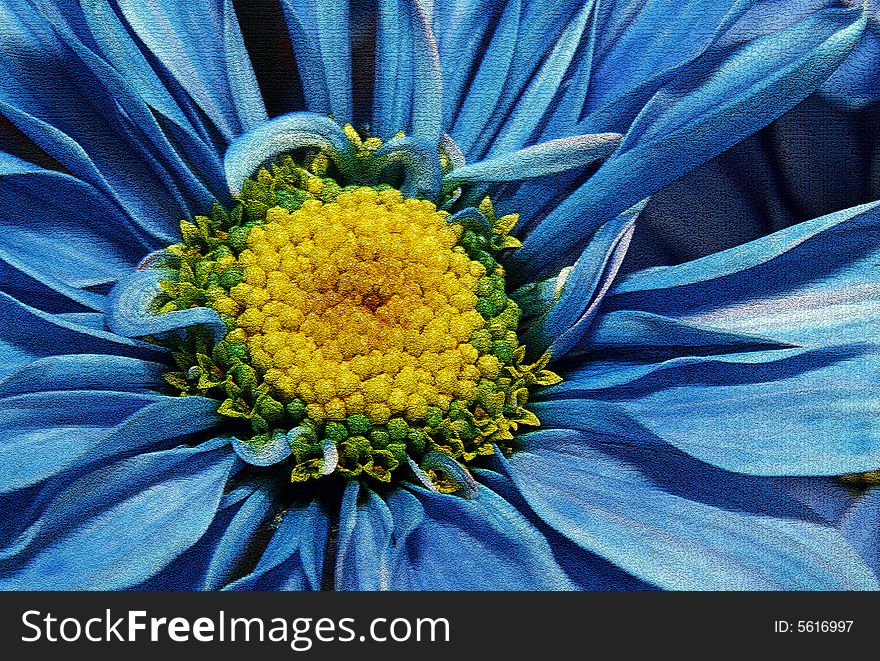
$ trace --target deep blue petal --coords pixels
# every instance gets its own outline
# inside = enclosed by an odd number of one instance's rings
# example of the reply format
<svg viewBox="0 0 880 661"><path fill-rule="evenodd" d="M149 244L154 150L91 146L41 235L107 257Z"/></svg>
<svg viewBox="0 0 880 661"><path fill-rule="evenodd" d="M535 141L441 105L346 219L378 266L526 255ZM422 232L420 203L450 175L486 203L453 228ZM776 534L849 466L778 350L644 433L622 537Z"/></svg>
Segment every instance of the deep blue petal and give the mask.
<svg viewBox="0 0 880 661"><path fill-rule="evenodd" d="M738 48L710 53L696 60L655 94L625 135L624 143L584 185L551 213L530 234L512 261L521 270L520 279L543 275L548 269L548 254L571 254L582 244L593 227L644 198L687 171L709 159L761 127L806 97L845 57L863 30L864 22L857 12L835 9L817 13L781 33L761 37Z"/></svg>
<svg viewBox="0 0 880 661"><path fill-rule="evenodd" d="M158 575L138 588L149 590L217 590L226 585L241 565L248 549L272 512L277 496L277 485L268 481L261 480L238 487L223 497L214 520L204 536L193 546Z"/></svg>
<svg viewBox="0 0 880 661"><path fill-rule="evenodd" d="M149 360L162 360L165 350L158 347L120 337L109 332L91 329L87 326L64 320L57 315L43 312L22 304L0 291L0 379L18 367L38 358L61 354L95 354L102 353L127 356Z"/></svg>
<svg viewBox="0 0 880 661"><path fill-rule="evenodd" d="M880 35L873 30L867 30L864 34L852 53L822 87L819 91L827 98L850 110L862 109L880 100L880 77L876 74L880 66Z"/></svg>
<svg viewBox="0 0 880 661"><path fill-rule="evenodd" d="M593 2L586 2L575 15L563 24L563 30L539 66L525 82L527 82L520 95L514 99L507 93L501 99L477 148L488 147L487 154L497 156L519 149L537 140L539 130L543 125L545 116L550 109L569 69L579 52L579 47L588 32L589 20L593 7ZM516 86L519 72L513 67L504 87L505 92ZM576 132L573 126L569 135ZM565 137L555 135L547 137Z"/></svg>
<svg viewBox="0 0 880 661"><path fill-rule="evenodd" d="M358 498L361 490L358 481L351 480L346 486L340 510L338 545L334 587L339 590L388 590L391 583L391 531L393 524L391 512L383 500L369 488L363 487L363 496Z"/></svg>
<svg viewBox="0 0 880 661"><path fill-rule="evenodd" d="M841 530L843 534L855 547L860 553L868 565L880 576L880 488L874 487L864 494L854 506L846 513L841 522Z"/></svg>
<svg viewBox="0 0 880 661"><path fill-rule="evenodd" d="M571 270L558 293L558 297L544 315L530 325L522 340L536 357L548 349L555 359L559 359L579 343L580 339L586 334L604 296L611 287L628 248L639 208L630 213L624 214L600 228Z"/></svg>
<svg viewBox="0 0 880 661"><path fill-rule="evenodd" d="M876 579L841 535L831 528L794 519L774 518L710 506L659 489L632 465L597 450L581 433L549 430L522 436L524 448L510 457L508 470L525 498L544 521L580 545L617 564L631 574L667 589L876 589Z"/></svg>
<svg viewBox="0 0 880 661"><path fill-rule="evenodd" d="M152 0L118 0L119 9L131 28L158 59L173 73L180 84L189 93L228 140L254 127L267 118L257 82L246 51L231 0L201 0L189 3L185 6Z"/></svg>
<svg viewBox="0 0 880 661"><path fill-rule="evenodd" d="M170 440L208 429L217 424L216 401L200 397L174 398L161 395L106 391L46 391L2 398L3 412L0 422L4 441L0 448L2 467L0 471L0 492L12 491L33 485L63 471L162 444L168 445Z"/></svg>
<svg viewBox="0 0 880 661"><path fill-rule="evenodd" d="M295 54L306 103L306 107L309 111L333 116L340 124L350 123L352 119L352 85L349 5L339 0L317 2L313 0L281 0Z"/></svg>
<svg viewBox="0 0 880 661"><path fill-rule="evenodd" d="M27 9L20 8L2 19L11 28L3 34L15 46L1 50L8 56L1 63L9 75L0 92L0 109L14 125L74 175L115 197L128 214L148 232L163 242L169 242L169 230L179 218L210 204L214 196L183 159L159 126L156 118L132 85L105 61L84 46L71 30L62 25L53 25ZM57 89L65 89L65 95L55 94Z"/></svg>
<svg viewBox="0 0 880 661"><path fill-rule="evenodd" d="M434 31L436 35L443 82L444 125L470 146L477 140L495 105L486 99L496 99L504 84L513 57L520 20L521 0L514 0L501 5L497 3L486 4L474 2L443 2L434 4ZM487 39L489 43L482 52L481 47ZM471 90L479 90L480 94L473 94Z"/></svg>
<svg viewBox="0 0 880 661"><path fill-rule="evenodd" d="M72 483L50 506L28 532L29 543L9 562L4 563L0 585L4 589L117 589L135 585L162 569L198 540L209 526L219 505L227 479L235 463L235 457L226 443L211 442L194 448L184 447L140 456L103 468Z"/></svg>
<svg viewBox="0 0 880 661"><path fill-rule="evenodd" d="M124 211L111 203L93 188L69 175L13 162L10 156L0 161L0 258L55 290L93 309L102 310L104 297L81 288L113 282L135 265L149 246L141 233L134 230Z"/></svg>
<svg viewBox="0 0 880 661"><path fill-rule="evenodd" d="M169 370L167 366L160 363L122 356L81 354L48 356L22 366L0 381L0 395L4 396L49 391L78 390L101 390L139 392L144 393L154 391L162 384L161 374Z"/></svg>
<svg viewBox="0 0 880 661"><path fill-rule="evenodd" d="M297 504L288 509L273 535L255 568L251 573L227 586L229 590L319 590L321 586L324 557L327 545L330 526L328 516L314 500L308 504Z"/></svg>
<svg viewBox="0 0 880 661"><path fill-rule="evenodd" d="M635 419L669 443L706 462L736 472L759 475L834 475L871 470L880 464L880 429L875 412L880 405L879 358L877 347L852 345L809 350L795 349L672 359L651 365L623 365L581 375L575 374L567 390L567 396L582 395L597 386L590 396L618 403ZM565 401L576 410L577 398Z"/></svg>
<svg viewBox="0 0 880 661"><path fill-rule="evenodd" d="M397 563L391 573L392 589L427 590L455 589L460 590L572 589L573 585L556 562L549 544L524 516L502 498L484 486L479 486L477 496L471 499L431 492L415 487L410 488L424 509L424 519L398 542Z"/></svg>

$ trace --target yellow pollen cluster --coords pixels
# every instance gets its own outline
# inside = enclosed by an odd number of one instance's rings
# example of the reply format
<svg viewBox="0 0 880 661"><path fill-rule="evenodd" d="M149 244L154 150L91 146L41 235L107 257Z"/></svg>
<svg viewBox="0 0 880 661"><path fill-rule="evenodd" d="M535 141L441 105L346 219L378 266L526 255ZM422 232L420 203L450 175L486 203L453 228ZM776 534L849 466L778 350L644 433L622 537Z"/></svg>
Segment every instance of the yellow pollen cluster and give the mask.
<svg viewBox="0 0 880 661"><path fill-rule="evenodd" d="M482 355L468 342L472 334L486 325L476 308L478 280L487 273L482 265L470 259L457 243L462 229L446 222L447 215L425 200L403 199L398 191L361 188L340 194L333 204L310 200L294 213L278 207L269 210L265 226L251 228L247 248L237 257L245 278L213 305L219 312L236 317L239 328L230 333L229 341L246 341L253 365L282 400L302 399L313 422L341 421L354 414L364 414L375 424L384 424L393 416L401 415L411 422L423 421L432 405L446 411L453 399L473 401L480 378L497 379L501 366L494 356Z"/></svg>

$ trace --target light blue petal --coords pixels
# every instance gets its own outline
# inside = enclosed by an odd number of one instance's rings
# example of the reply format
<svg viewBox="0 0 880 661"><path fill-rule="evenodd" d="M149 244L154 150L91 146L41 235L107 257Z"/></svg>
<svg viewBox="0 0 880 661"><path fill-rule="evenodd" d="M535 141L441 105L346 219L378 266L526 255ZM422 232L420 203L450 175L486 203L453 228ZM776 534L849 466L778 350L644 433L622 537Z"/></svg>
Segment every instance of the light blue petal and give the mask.
<svg viewBox="0 0 880 661"><path fill-rule="evenodd" d="M611 561L637 577L667 589L877 589L877 581L852 548L835 529L799 520L770 517L715 507L658 489L633 466L598 451L582 434L563 430L538 432L521 437L525 447L510 457L508 470L525 498L545 522L583 547Z"/></svg>
<svg viewBox="0 0 880 661"><path fill-rule="evenodd" d="M283 461L291 455L287 434L278 430L273 434L268 442L259 447L233 436L231 440L232 447L241 459L252 465L262 467L275 465Z"/></svg>
<svg viewBox="0 0 880 661"><path fill-rule="evenodd" d="M277 501L277 485L267 480L259 480L244 485L223 496L215 519L203 537L193 546L158 575L139 587L148 590L218 590L228 583L242 563L249 548L270 516Z"/></svg>
<svg viewBox="0 0 880 661"><path fill-rule="evenodd" d="M367 487L363 487L363 497L359 498L360 484L353 480L346 485L340 510L338 546L334 587L338 590L388 590L391 583L391 532L393 525L392 515L387 505L378 495Z"/></svg>
<svg viewBox="0 0 880 661"><path fill-rule="evenodd" d="M105 323L114 332L124 337L132 337L159 336L197 325L201 325L211 329L217 343L225 336L228 330L215 310L205 307L198 307L159 314L152 311L152 302L161 292L157 282L174 276L174 272L166 269L144 268L129 273L116 284L108 296L106 308Z"/></svg>
<svg viewBox="0 0 880 661"><path fill-rule="evenodd" d="M441 186L441 172L438 152L436 146L416 136L407 136L390 140L371 155L364 167L373 177L378 178L387 167L397 165L402 166L404 173L404 179L400 189L405 198L422 195L429 199L434 198L439 194Z"/></svg>
<svg viewBox="0 0 880 661"><path fill-rule="evenodd" d="M199 0L183 6L152 0L118 0L119 9L133 30L150 50L173 74L182 87L189 93L228 140L256 126L267 118L257 82L246 50L231 0Z"/></svg>
<svg viewBox="0 0 880 661"><path fill-rule="evenodd" d="M101 354L122 355L149 360L161 360L167 352L159 347L121 337L105 331L96 330L80 324L70 322L56 316L25 305L0 291L0 378L34 359L60 354Z"/></svg>
<svg viewBox="0 0 880 661"><path fill-rule="evenodd" d="M45 391L82 390L102 390L140 392L144 393L154 391L163 383L161 375L169 369L167 365L160 363L122 356L87 354L49 356L24 365L0 381L0 395L4 396Z"/></svg>
<svg viewBox="0 0 880 661"><path fill-rule="evenodd" d="M673 359L649 366L626 366L599 374L598 390L591 393L593 397L616 402L634 418L665 441L706 462L736 472L758 475L834 475L871 470L880 464L880 424L876 415L880 405L879 359L877 347L852 345L809 350L796 349ZM568 393L573 394L583 385L590 389L592 378L587 374L575 377ZM576 408L578 400L565 400L566 404Z"/></svg>
<svg viewBox="0 0 880 661"><path fill-rule="evenodd" d="M521 270L523 280L546 274L550 255L569 255L582 245L591 228L633 204L762 127L806 97L846 56L864 29L864 19L855 11L834 9L816 13L783 32L756 39L724 57L716 53L698 59L655 94L628 131L622 145L588 181L537 226L511 260L513 267Z"/></svg>
<svg viewBox="0 0 880 661"><path fill-rule="evenodd" d="M235 457L226 443L211 442L192 448L184 447L143 455L103 468L72 483L46 510L29 532L30 543L0 570L5 574L0 583L1 589L118 589L133 586L161 570L199 539L211 523L219 505L227 479L235 463Z"/></svg>
<svg viewBox="0 0 880 661"><path fill-rule="evenodd" d="M314 500L308 504L297 504L288 509L256 566L251 573L226 587L231 590L319 590L321 586L324 557L327 546L330 526L328 516Z"/></svg>
<svg viewBox="0 0 880 661"><path fill-rule="evenodd" d="M633 274L616 285L605 300L614 308L634 309L677 317L685 322L729 332L758 335L781 342L812 345L835 344L843 340L853 342L872 340L880 309L880 293L876 281L876 265L880 256L877 240L880 235L880 203L874 202L810 220L743 245L676 266L651 269Z"/></svg>
<svg viewBox="0 0 880 661"><path fill-rule="evenodd" d="M338 0L317 2L313 0L281 0L289 31L306 101L306 107L309 111L332 116L339 124L352 123L352 73L349 4Z"/></svg>
<svg viewBox="0 0 880 661"><path fill-rule="evenodd" d="M418 590L549 590L572 589L573 585L557 563L547 542L522 514L494 492L480 484L476 498L467 499L410 487L424 509L424 519L408 534L398 542L397 563L391 575L393 589Z"/></svg>
<svg viewBox="0 0 880 661"><path fill-rule="evenodd" d="M463 183L502 182L516 181L545 176L589 165L608 156L617 148L623 136L614 132L561 138L534 145L526 148L455 169L443 178L444 189Z"/></svg>
<svg viewBox="0 0 880 661"><path fill-rule="evenodd" d="M635 219L641 208L625 214L601 227L570 271L562 285L557 279L558 297L542 316L531 324L523 337L523 341L535 358L548 349L556 360L561 358L586 334L604 296L611 287L628 248L634 228Z"/></svg>
<svg viewBox="0 0 880 661"><path fill-rule="evenodd" d="M263 123L232 142L224 157L224 168L229 189L233 196L238 195L245 180L255 174L260 165L293 150L305 147L315 147L328 152L347 180L354 176L354 149L340 126L331 119L314 113L296 112L286 114Z"/></svg>
<svg viewBox="0 0 880 661"><path fill-rule="evenodd" d="M846 514L841 522L841 532L855 547L860 553L868 565L880 576L880 488L874 487L865 493Z"/></svg>
<svg viewBox="0 0 880 661"><path fill-rule="evenodd" d="M0 429L3 433L3 442L0 447L0 493L28 487L59 473L107 458L154 446L158 443L208 429L219 422L216 401L200 397L184 398L110 391L46 391L2 398L3 412L0 416Z"/></svg>

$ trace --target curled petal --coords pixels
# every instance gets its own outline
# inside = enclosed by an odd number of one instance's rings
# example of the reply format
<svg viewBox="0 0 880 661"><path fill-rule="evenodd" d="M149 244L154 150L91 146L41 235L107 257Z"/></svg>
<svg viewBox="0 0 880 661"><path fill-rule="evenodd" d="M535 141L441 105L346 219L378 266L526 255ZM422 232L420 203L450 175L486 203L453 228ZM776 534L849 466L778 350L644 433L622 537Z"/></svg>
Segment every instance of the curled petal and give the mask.
<svg viewBox="0 0 880 661"><path fill-rule="evenodd" d="M224 157L224 168L230 192L233 196L238 195L244 182L256 172L260 165L290 151L303 148L317 148L327 152L346 180L354 178L355 153L351 144L340 126L325 116L304 112L297 112L284 115L263 123L232 141Z"/></svg>
<svg viewBox="0 0 880 661"><path fill-rule="evenodd" d="M227 329L214 309L200 307L158 314L151 311L151 303L160 291L158 282L170 276L174 272L167 269L144 268L133 272L119 281L109 293L105 321L108 328L119 335L126 337L158 336L171 332L178 332L185 328L201 324L211 329L217 343L226 335Z"/></svg>

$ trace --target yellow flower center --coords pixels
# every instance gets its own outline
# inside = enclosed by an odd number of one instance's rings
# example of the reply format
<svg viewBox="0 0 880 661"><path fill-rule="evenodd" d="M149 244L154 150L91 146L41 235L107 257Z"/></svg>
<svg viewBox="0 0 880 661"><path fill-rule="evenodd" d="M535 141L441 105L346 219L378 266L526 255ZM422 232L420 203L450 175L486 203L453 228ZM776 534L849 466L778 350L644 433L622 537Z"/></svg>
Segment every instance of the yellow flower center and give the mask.
<svg viewBox="0 0 880 661"><path fill-rule="evenodd" d="M287 402L297 397L305 402L308 415L317 424L363 413L375 425L386 424L391 416L401 415L410 422L423 422L431 406L446 411L454 399L473 401L480 378L497 379L501 366L495 355L482 355L468 340L487 323L476 310L478 282L487 272L457 244L463 229L446 221L448 215L426 200L402 199L398 191L362 188L341 194L333 204L310 200L294 213L278 207L269 210L265 226L252 228L244 251L237 257L245 279L213 304L222 314L235 315L239 328L229 340L246 342L255 368L263 374L263 379Z"/></svg>

